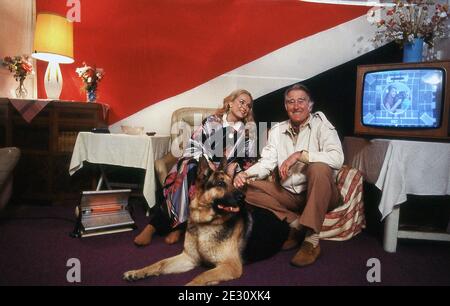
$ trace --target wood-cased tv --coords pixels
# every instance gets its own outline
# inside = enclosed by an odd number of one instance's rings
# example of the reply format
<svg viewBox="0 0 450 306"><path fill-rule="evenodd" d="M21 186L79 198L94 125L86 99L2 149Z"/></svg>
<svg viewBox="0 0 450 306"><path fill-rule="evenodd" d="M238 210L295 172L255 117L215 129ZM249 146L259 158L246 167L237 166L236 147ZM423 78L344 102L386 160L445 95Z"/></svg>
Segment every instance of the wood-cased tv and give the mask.
<svg viewBox="0 0 450 306"><path fill-rule="evenodd" d="M378 137L401 138L418 138L434 140L450 140L450 61L431 61L433 62L380 64L372 65L362 65L357 67L356 101L355 108L354 133L358 135L364 135Z"/></svg>

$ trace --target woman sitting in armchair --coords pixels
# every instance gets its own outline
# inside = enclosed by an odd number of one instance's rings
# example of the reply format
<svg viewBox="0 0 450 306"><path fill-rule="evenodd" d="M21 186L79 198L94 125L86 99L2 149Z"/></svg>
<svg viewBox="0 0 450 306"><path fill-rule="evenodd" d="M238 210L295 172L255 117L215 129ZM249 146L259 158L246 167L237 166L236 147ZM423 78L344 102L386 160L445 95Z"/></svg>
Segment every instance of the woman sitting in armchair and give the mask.
<svg viewBox="0 0 450 306"><path fill-rule="evenodd" d="M177 163L171 170L167 176L157 204L152 208L150 222L134 240L135 245L144 246L150 244L154 232L166 236L165 243L172 244L178 241L185 227L189 212L188 207L194 192L198 160L203 155L217 165L223 156L227 157L228 162L234 161L238 163L237 171L245 170L256 160L257 154L256 127L254 123L252 109L253 98L247 90L239 89L234 91L223 100L223 105L215 114L208 117L203 121L201 126L193 133L186 148Z"/></svg>

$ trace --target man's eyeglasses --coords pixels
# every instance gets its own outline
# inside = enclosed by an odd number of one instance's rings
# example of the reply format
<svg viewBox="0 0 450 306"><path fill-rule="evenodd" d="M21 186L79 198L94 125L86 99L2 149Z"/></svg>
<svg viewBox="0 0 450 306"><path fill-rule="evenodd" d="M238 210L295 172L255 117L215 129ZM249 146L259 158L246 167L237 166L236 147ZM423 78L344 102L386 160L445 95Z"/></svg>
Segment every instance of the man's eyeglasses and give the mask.
<svg viewBox="0 0 450 306"><path fill-rule="evenodd" d="M307 104L305 103L309 102L309 99L305 98L299 98L297 99L291 99L284 101L287 103L285 104L291 105L295 105L293 104L298 103L300 105Z"/></svg>

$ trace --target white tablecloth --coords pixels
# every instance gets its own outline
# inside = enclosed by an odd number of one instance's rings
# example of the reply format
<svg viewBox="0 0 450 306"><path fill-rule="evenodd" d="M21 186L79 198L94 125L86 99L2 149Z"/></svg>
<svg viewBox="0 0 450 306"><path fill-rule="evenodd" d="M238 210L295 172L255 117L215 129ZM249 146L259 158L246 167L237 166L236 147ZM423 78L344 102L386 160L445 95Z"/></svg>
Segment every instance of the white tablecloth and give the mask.
<svg viewBox="0 0 450 306"><path fill-rule="evenodd" d="M344 142L344 149L346 156L346 163L362 171L367 181L376 185L382 192L379 208L382 215L382 219L392 212L394 206L406 202L407 194L422 195L450 195L450 143L379 139L374 139L370 141L355 137L345 137Z"/></svg>
<svg viewBox="0 0 450 306"><path fill-rule="evenodd" d="M154 160L160 158L168 152L170 143L170 136L137 136L121 134L102 134L86 132L79 132L74 148L69 169L70 176L83 167L83 161L99 164L104 164L140 168L146 170L145 178L143 188L143 194L149 206L152 207L155 203L155 185Z"/></svg>

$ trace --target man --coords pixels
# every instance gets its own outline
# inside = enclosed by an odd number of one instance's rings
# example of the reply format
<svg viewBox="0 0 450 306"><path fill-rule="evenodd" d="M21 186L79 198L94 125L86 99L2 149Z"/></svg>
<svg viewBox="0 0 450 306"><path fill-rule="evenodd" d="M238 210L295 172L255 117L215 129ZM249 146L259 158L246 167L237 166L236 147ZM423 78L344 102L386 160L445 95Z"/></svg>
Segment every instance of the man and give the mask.
<svg viewBox="0 0 450 306"><path fill-rule="evenodd" d="M343 163L344 157L340 140L335 129L322 112L311 113L313 105L310 92L306 87L300 84L296 84L287 89L285 93L285 107L289 120L277 124L269 130L268 144L263 148L260 160L254 165L245 171L240 173L235 177L234 184L236 188L241 188L247 185L246 196L246 201L251 204L271 210L282 220L286 220L290 225L291 229L288 240L283 244L283 249L290 249L296 247L299 243L300 233L305 233L305 238L299 250L292 259L291 263L296 266L304 266L314 263L320 253L319 236L326 212L337 207L339 198L335 182L335 177ZM280 182L271 182L264 179L278 166ZM260 180L249 181L252 176Z"/></svg>

